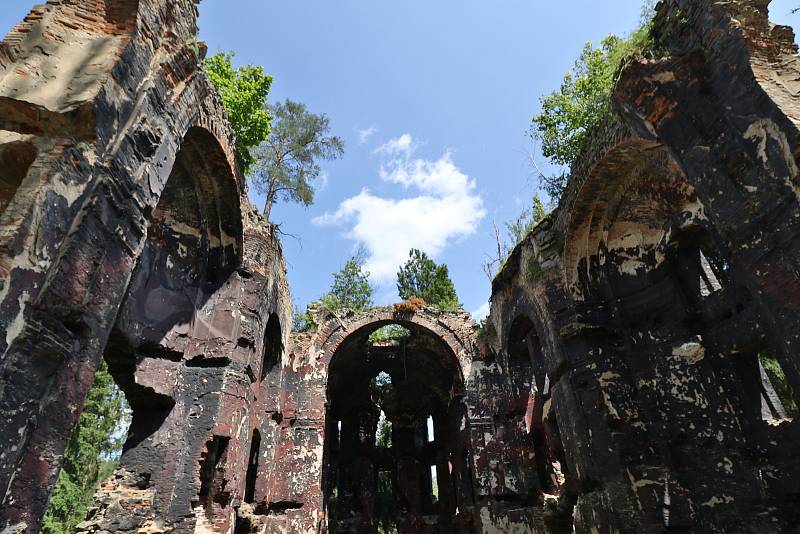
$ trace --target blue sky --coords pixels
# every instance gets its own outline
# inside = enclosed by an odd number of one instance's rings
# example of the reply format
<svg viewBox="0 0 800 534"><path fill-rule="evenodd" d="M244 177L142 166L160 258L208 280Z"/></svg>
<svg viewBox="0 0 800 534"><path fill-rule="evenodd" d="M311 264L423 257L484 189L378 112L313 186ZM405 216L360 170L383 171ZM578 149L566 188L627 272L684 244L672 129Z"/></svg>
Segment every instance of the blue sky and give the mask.
<svg viewBox="0 0 800 534"><path fill-rule="evenodd" d="M481 265L494 247L493 222L501 228L525 208L537 186L527 158L534 149L526 135L531 116L539 109L539 97L555 89L586 41L597 42L608 33L622 34L637 26L642 0L575 0L563 3L528 0L413 0L395 1L353 0L204 0L200 5L201 38L208 43L210 52L235 51L237 64L261 64L274 78L271 100L295 99L330 117L333 132L346 141L344 158L326 165L315 204L310 208L278 203L271 218L296 238L283 238L293 297L301 307L320 296L329 287L333 272L340 268L360 243L366 247L379 305L397 300L393 274L411 246L422 248L447 264L461 300L469 312L485 306L491 287ZM28 11L32 1L4 0L0 23L3 34ZM800 16L788 13L800 0L775 0L771 6L772 21L796 25Z"/></svg>

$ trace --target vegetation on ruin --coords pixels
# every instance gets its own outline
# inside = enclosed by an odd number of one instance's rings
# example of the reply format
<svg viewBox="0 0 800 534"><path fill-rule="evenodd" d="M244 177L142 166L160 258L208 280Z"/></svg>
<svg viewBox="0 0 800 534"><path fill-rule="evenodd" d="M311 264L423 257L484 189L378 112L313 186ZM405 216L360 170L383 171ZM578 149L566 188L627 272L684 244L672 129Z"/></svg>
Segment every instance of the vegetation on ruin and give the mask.
<svg viewBox="0 0 800 534"><path fill-rule="evenodd" d="M642 55L651 43L652 2L648 2L643 11L643 23L625 39L612 34L602 40L598 48L590 42L586 43L578 59L570 71L566 73L558 90L541 99L542 111L533 117L529 135L541 144L542 154L557 165L568 168L576 161L583 147L588 131L611 113L612 95L618 81L621 70L630 59ZM567 174L549 175L539 172L543 188L552 199L559 199L566 186Z"/></svg>
<svg viewBox="0 0 800 534"><path fill-rule="evenodd" d="M543 272L543 269L540 263L532 258L527 261L526 274L527 278L530 282L534 282L539 279Z"/></svg>
<svg viewBox="0 0 800 534"><path fill-rule="evenodd" d="M394 312L400 314L413 314L427 306L425 300L417 296L413 296L406 300L393 304Z"/></svg>
<svg viewBox="0 0 800 534"><path fill-rule="evenodd" d="M310 113L304 104L288 100L275 104L268 103L272 79L260 66L248 65L240 67L233 67L233 52L221 52L205 59L205 69L219 93L227 113L229 122L236 135L236 150L245 174L251 177L255 188L266 196L264 215L268 220L273 204L279 200L297 202L307 206L313 203L315 190L314 182L322 172L318 161L338 159L343 154L344 144L341 138L329 135L330 123L327 115Z"/></svg>
<svg viewBox="0 0 800 534"><path fill-rule="evenodd" d="M339 271L333 274L334 279L330 290L320 300L322 307L332 312L336 312L347 309L358 312L365 311L373 305L373 288L369 281L370 273L364 269L365 254L362 250L353 255Z"/></svg>
<svg viewBox="0 0 800 534"><path fill-rule="evenodd" d="M492 344L497 340L497 332L494 323L489 315L480 321L479 326L479 336L483 338L487 343Z"/></svg>
<svg viewBox="0 0 800 534"><path fill-rule="evenodd" d="M504 266L514 248L526 238L537 224L543 220L547 214L543 203L538 194L534 194L530 206L525 208L517 218L505 223L506 231L506 237L502 237L499 230L495 227L496 250L492 255L487 255L487 260L483 265L483 269L490 281L494 279L495 276Z"/></svg>
<svg viewBox="0 0 800 534"><path fill-rule="evenodd" d="M292 311L292 332L307 332L312 330L315 325L313 316L311 312L308 308L304 310L295 304L293 304Z"/></svg>
<svg viewBox="0 0 800 534"><path fill-rule="evenodd" d="M397 274L397 287L400 297L406 300L416 297L423 299L427 304L446 311L451 311L459 308L460 306L454 285L449 276L448 267L444 264L437 264L423 252L417 249L412 249L409 254L409 259L400 269Z"/></svg>
<svg viewBox="0 0 800 534"><path fill-rule="evenodd" d="M545 218L546 212L544 205L538 194L534 194L532 201L530 206L525 208L519 216L514 220L505 223L508 239L507 251L506 255L521 242L525 239L535 226Z"/></svg>
<svg viewBox="0 0 800 534"><path fill-rule="evenodd" d="M273 205L279 200L297 202L307 206L313 204L315 191L314 182L319 178L321 171L319 162L325 160L334 160L342 156L344 151L344 142L340 137L330 135L330 121L326 115L310 113L304 104L287 100L285 102L269 105L269 110L272 117L271 131L267 137L254 151L256 163L253 167L253 182L257 190L266 196L264 215L268 219Z"/></svg>
<svg viewBox="0 0 800 534"><path fill-rule="evenodd" d="M236 135L236 150L245 174L249 174L256 159L252 150L266 140L270 132L272 118L267 106L267 100L271 89L272 77L264 72L261 66L248 65L236 68L232 63L234 54L230 52L221 52L205 59L204 64L209 77L219 93L228 116L228 120Z"/></svg>
<svg viewBox="0 0 800 534"><path fill-rule="evenodd" d="M399 344L400 341L410 336L411 332L404 327L398 324L390 324L377 329L368 338L369 343L375 345L394 345Z"/></svg>
<svg viewBox="0 0 800 534"><path fill-rule="evenodd" d="M128 427L129 421L129 411L123 395L114 382L103 360L97 371L87 396L83 412L68 439L65 450L63 464L48 505L40 533L45 534L64 534L74 532L76 525L84 520L87 509L97 488L115 469L124 439L117 430Z"/></svg>

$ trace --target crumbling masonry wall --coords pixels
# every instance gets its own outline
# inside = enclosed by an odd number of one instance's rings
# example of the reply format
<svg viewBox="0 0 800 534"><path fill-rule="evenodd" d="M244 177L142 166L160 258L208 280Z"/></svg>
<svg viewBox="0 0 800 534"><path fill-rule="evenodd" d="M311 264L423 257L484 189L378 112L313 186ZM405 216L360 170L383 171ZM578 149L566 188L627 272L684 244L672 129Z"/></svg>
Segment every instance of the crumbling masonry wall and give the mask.
<svg viewBox="0 0 800 534"><path fill-rule="evenodd" d="M365 314L331 314L319 311L314 320L318 324L308 333L293 334L280 395L264 413L273 414L267 426L262 426L262 435L275 436L264 457L273 467L263 493L257 495L253 508L260 513L251 526L253 532L335 532L376 532L380 513L375 484L380 469L403 464L392 472L394 494L403 495L403 505L393 516L402 532L475 532L479 510L472 495L473 461L471 446L472 437L467 412L471 399L466 398L475 359L482 353L476 337L477 327L465 312L444 313L428 308L411 314L380 307ZM410 448L387 463L381 463L375 437L379 401L369 394L369 383L381 370L390 373L393 387L390 400L382 405L393 425L393 441L397 447L406 437ZM435 507L425 494L423 473L430 472L430 466L440 466L440 481L446 476L449 502ZM376 330L389 324L400 325L410 330L410 337L397 344L372 344L368 338ZM429 414L434 416L436 443L428 442L420 425ZM433 398L445 401L436 407L428 402Z"/></svg>
<svg viewBox="0 0 800 534"><path fill-rule="evenodd" d="M626 64L613 97L613 114L591 131L559 205L514 251L493 283L491 319L480 329L466 314L412 306L333 314L317 311L311 331L290 335L290 300L279 239L249 204L223 109L200 65L205 47L196 41L197 9L192 0L53 0L36 8L0 44L0 376L0 533L37 532L66 442L101 357L132 405L133 419L119 469L99 490L81 532L374 532L388 526L407 533L794 532L800 522L799 424L778 385L800 402L800 186L798 182L800 67L791 29L768 23L768 0L666 0L659 4L651 46L643 58ZM402 334L389 340L372 335L389 325ZM782 369L786 384L774 383L766 367Z"/></svg>
<svg viewBox="0 0 800 534"><path fill-rule="evenodd" d="M575 510L571 521L578 532L660 532L669 528L697 532L794 532L798 524L798 463L792 452L798 447L798 424L782 405L762 363L765 356L778 360L795 395L800 391L797 344L800 277L798 267L798 127L800 72L792 30L768 23L767 1L671 1L659 4L651 57L627 65L614 95L615 115L592 132L558 209L519 246L494 284L491 317L497 331L496 346L507 359L520 339L519 321L529 322L529 335L542 345L547 392L532 390L531 399L545 404L545 427L556 421L563 452L565 482L557 500Z"/></svg>
<svg viewBox="0 0 800 534"><path fill-rule="evenodd" d="M204 47L195 40L197 9L191 0L65 0L37 6L0 44L0 145L2 196L0 223L0 322L4 335L0 337L0 531L36 533L61 461L65 440L80 412L97 363L103 356L132 405L133 419L119 473L108 483L121 491L113 503L101 502L97 516L107 518L106 531L195 531L196 515L224 532L234 520L233 507L221 495L240 495L245 476L250 407L259 391L265 328L272 313L284 327L289 324L290 301L279 243L273 229L254 216L233 151L233 140L219 99L201 68Z"/></svg>

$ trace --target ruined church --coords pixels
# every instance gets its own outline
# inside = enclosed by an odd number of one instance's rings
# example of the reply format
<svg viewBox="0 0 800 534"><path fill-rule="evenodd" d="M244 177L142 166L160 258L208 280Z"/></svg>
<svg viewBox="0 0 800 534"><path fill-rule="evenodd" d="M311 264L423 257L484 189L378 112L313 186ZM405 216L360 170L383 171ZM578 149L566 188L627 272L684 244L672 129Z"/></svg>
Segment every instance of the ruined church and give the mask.
<svg viewBox="0 0 800 534"><path fill-rule="evenodd" d="M202 68L205 46L197 40L197 0L51 0L35 7L0 43L0 534L37 533L60 467L68 434L79 417L96 368L103 359L131 405L132 419L118 470L98 489L80 533L378 533L388 519L398 533L800 533L800 425L764 370L764 357L777 362L796 401L800 390L800 62L792 29L769 23L769 0L663 0L656 9L654 54L625 65L613 96L613 113L589 134L558 207L518 245L492 284L490 327L479 329L467 313L406 305L345 314L317 313L312 331L292 334L290 290L277 230L251 206L221 101ZM401 325L409 334L395 343L376 343L370 334L387 325ZM392 428L390 439L375 439L382 412ZM391 381L391 391L375 388L375 376Z"/></svg>

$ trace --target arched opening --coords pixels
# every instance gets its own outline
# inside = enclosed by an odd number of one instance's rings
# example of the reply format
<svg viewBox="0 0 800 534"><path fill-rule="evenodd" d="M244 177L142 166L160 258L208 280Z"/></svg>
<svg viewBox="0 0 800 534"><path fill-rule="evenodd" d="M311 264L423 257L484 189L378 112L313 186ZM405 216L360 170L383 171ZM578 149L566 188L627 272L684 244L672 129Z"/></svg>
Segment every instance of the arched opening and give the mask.
<svg viewBox="0 0 800 534"><path fill-rule="evenodd" d="M385 321L371 324L351 333L340 345L330 361L328 375L323 487L329 532L418 532L422 525L432 525L441 532L449 532L459 503L463 506L473 498L461 489L463 481L469 477L458 445L464 442L460 433L469 431L463 420L463 382L458 361L449 346L431 331L413 323L393 323ZM398 333L387 342L387 331Z"/></svg>
<svg viewBox="0 0 800 534"><path fill-rule="evenodd" d="M131 404L132 418L121 460L123 467L141 478L147 486L157 484L156 479L169 474L161 467L173 451L164 446L160 435L166 431L174 440L184 440L189 450L203 451L191 481L200 480L195 501L210 513L213 507L227 507L231 492L225 473L230 436L193 433L184 416L175 412L176 401L184 395L195 396L222 389L224 377L220 370L231 361L223 353L196 354L196 341L207 334L207 305L234 272L239 263L243 237L239 195L232 170L219 143L206 129L192 128L185 135L157 204L149 215L146 241L138 260L105 352L109 370ZM170 497L164 496L157 506L165 506ZM215 406L207 405L208 414L213 413ZM180 504L188 508L192 503L186 500Z"/></svg>
<svg viewBox="0 0 800 534"><path fill-rule="evenodd" d="M516 420L524 420L524 424L514 425L518 428L524 428L527 433L521 445L521 465L526 464L525 459L532 456L535 464L535 483L533 499L540 499L542 494L560 496L568 472L565 460L554 407L551 401L551 386L540 341L532 321L524 316L520 316L513 322L509 332L507 347L509 380L511 391L509 416ZM522 499L529 497L523 494Z"/></svg>
<svg viewBox="0 0 800 534"><path fill-rule="evenodd" d="M227 506L230 498L230 489L227 484L225 472L230 440L228 437L214 436L206 442L205 449L201 456L199 463L200 487L198 495L200 504L207 510L217 505L223 508Z"/></svg>
<svg viewBox="0 0 800 534"><path fill-rule="evenodd" d="M532 401L532 392L543 391L546 372L541 352L541 347L532 322L525 316L516 319L512 324L509 334L507 351L508 355L508 370L511 387L512 411L516 413L524 413Z"/></svg>
<svg viewBox="0 0 800 534"><path fill-rule="evenodd" d="M146 242L132 277L117 325L133 342L134 347L149 346L152 352L168 351L179 356L188 336L177 336L173 329L179 326L185 331L191 330L198 311L232 274L239 263L243 236L239 197L229 164L217 141L207 130L192 127L184 138L158 203L150 215Z"/></svg>
<svg viewBox="0 0 800 534"><path fill-rule="evenodd" d="M277 315L273 313L269 317L265 332L260 381L264 381L272 370L280 363L283 350L282 337L280 321Z"/></svg>
<svg viewBox="0 0 800 534"><path fill-rule="evenodd" d="M249 455L248 466L246 474L246 482L244 498L244 502L251 504L255 503L256 485L258 471L261 440L261 436L259 430L254 428L252 436Z"/></svg>

